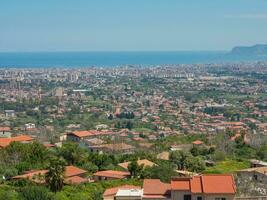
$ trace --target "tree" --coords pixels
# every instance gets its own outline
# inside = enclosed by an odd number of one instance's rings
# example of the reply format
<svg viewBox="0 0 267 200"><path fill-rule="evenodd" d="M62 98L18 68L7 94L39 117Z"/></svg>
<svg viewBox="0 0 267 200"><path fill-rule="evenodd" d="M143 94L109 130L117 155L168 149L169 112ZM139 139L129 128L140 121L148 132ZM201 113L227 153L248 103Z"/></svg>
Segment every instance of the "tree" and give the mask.
<svg viewBox="0 0 267 200"><path fill-rule="evenodd" d="M62 148L60 148L59 153L59 155L63 157L67 162L67 163L71 165L76 164L77 164L81 165L85 160L87 155L86 152L84 152L82 148L77 145L79 144L72 142L67 142L63 144Z"/></svg>
<svg viewBox="0 0 267 200"><path fill-rule="evenodd" d="M37 162L35 163L39 162L43 163L46 160L47 152L46 148L41 144L37 142L32 142L34 143L30 144L30 150L29 148L30 153L29 158L29 162Z"/></svg>
<svg viewBox="0 0 267 200"><path fill-rule="evenodd" d="M18 193L10 187L8 186L2 186L0 189L0 200L17 200L18 198Z"/></svg>
<svg viewBox="0 0 267 200"><path fill-rule="evenodd" d="M205 170L205 164L201 158L199 157L188 156L185 160L185 163L184 164L186 169L190 171L196 172L200 172L204 170Z"/></svg>
<svg viewBox="0 0 267 200"><path fill-rule="evenodd" d="M132 177L136 177L140 176L141 173L143 169L144 165L138 165L138 164L137 160L135 160L129 163L127 169L128 167L128 170L130 173Z"/></svg>
<svg viewBox="0 0 267 200"><path fill-rule="evenodd" d="M65 168L65 161L61 159L56 158L52 158L50 161L49 167L48 168L48 172L45 177L46 181L47 182L49 187L51 191L55 192L60 191L63 187L64 178Z"/></svg>
<svg viewBox="0 0 267 200"><path fill-rule="evenodd" d="M141 178L146 178L159 179L164 182L168 182L172 179L170 178L177 175L177 173L175 171L173 166L169 163L161 163L160 165L151 167L147 167L142 171Z"/></svg>
<svg viewBox="0 0 267 200"><path fill-rule="evenodd" d="M21 198L19 199L26 200L51 200L53 199L53 195L47 190L47 188L39 186L30 186L23 188L20 194Z"/></svg>
<svg viewBox="0 0 267 200"><path fill-rule="evenodd" d="M175 151L171 152L171 153L169 157L171 162L177 165L177 168L180 170L184 170L185 166L185 162L186 158L190 155L189 154L183 151Z"/></svg>
<svg viewBox="0 0 267 200"><path fill-rule="evenodd" d="M257 151L257 155L259 158L260 159L266 161L267 161L267 145L260 147Z"/></svg>
<svg viewBox="0 0 267 200"><path fill-rule="evenodd" d="M126 126L125 127L130 130L133 128L133 123L131 121L127 121Z"/></svg>
<svg viewBox="0 0 267 200"><path fill-rule="evenodd" d="M57 194L56 192L56 196L55 194L54 200L69 200L69 199L65 193L63 192L58 192Z"/></svg>
<svg viewBox="0 0 267 200"><path fill-rule="evenodd" d="M200 154L199 149L195 146L194 145L190 151L193 156L199 156Z"/></svg>

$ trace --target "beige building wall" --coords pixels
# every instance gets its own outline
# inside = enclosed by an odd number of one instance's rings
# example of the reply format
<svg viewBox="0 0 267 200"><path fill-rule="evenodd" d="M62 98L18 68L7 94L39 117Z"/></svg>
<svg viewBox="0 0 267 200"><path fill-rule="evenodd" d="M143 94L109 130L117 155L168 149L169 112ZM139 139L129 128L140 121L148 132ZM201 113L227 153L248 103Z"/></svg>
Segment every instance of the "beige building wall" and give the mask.
<svg viewBox="0 0 267 200"><path fill-rule="evenodd" d="M168 198L165 199L161 198L152 198L154 199L150 198L147 198L143 197L142 200L172 200Z"/></svg>
<svg viewBox="0 0 267 200"><path fill-rule="evenodd" d="M127 196L129 197L126 196L124 197L116 197L113 199L118 200L142 200L142 197L133 197Z"/></svg>
<svg viewBox="0 0 267 200"><path fill-rule="evenodd" d="M227 200L234 200L235 195L221 194L212 195L202 194L192 194L188 191L172 191L172 200L184 200L184 195L191 195L191 200L197 200L197 197L202 197L202 200L215 200L215 198L225 198Z"/></svg>
<svg viewBox="0 0 267 200"><path fill-rule="evenodd" d="M227 200L234 200L235 195L231 195L221 194L217 194L215 195L204 195L204 200L215 200L215 198L225 198Z"/></svg>

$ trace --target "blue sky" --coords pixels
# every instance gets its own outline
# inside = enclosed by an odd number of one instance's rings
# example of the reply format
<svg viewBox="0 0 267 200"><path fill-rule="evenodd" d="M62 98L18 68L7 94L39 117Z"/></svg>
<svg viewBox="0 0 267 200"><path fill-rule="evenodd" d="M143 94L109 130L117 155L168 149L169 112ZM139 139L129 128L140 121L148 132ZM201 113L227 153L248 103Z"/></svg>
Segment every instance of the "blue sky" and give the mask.
<svg viewBox="0 0 267 200"><path fill-rule="evenodd" d="M228 50L237 45L250 45L258 43L267 43L267 0L0 0L0 52L11 51L114 51L179 50Z"/></svg>

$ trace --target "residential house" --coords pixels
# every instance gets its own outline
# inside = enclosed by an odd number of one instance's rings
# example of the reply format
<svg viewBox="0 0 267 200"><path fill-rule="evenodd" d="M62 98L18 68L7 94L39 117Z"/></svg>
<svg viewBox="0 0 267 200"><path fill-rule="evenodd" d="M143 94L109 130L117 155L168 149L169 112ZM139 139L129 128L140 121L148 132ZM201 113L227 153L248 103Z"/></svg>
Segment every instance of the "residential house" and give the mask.
<svg viewBox="0 0 267 200"><path fill-rule="evenodd" d="M196 176L185 178L173 178L171 182L171 192L172 200L209 200L233 200L236 193L236 189L233 176L231 175L202 175L200 176Z"/></svg>
<svg viewBox="0 0 267 200"><path fill-rule="evenodd" d="M159 179L145 179L143 183L143 196L142 200L171 200L171 186L170 184L161 182Z"/></svg>
<svg viewBox="0 0 267 200"><path fill-rule="evenodd" d="M267 167L267 162L262 161L260 160L252 159L251 161L250 159L251 167L251 168L260 167Z"/></svg>
<svg viewBox="0 0 267 200"><path fill-rule="evenodd" d="M8 118L15 117L15 111L13 110L5 110L5 117Z"/></svg>
<svg viewBox="0 0 267 200"><path fill-rule="evenodd" d="M93 174L93 178L95 181L108 180L121 179L125 179L130 177L130 173L129 172L121 171L108 170L104 171L99 171Z"/></svg>
<svg viewBox="0 0 267 200"><path fill-rule="evenodd" d="M142 200L143 192L143 190L141 189L119 189L117 193L116 194L114 199L117 200Z"/></svg>
<svg viewBox="0 0 267 200"><path fill-rule="evenodd" d="M65 172L65 176L64 183L67 184L72 184L72 185L84 183L89 181L85 177L87 171L84 170L76 167L74 166L66 166ZM40 184L44 184L45 182L45 176L48 171L49 170L33 170L29 171L26 171L24 174L13 177L12 179L16 180L23 179L27 179Z"/></svg>
<svg viewBox="0 0 267 200"><path fill-rule="evenodd" d="M110 136L116 134L116 133L109 131L102 131L94 130L91 130L87 131L76 131L69 133L67 133L67 139L68 141L79 142L85 139L91 139L97 137Z"/></svg>
<svg viewBox="0 0 267 200"><path fill-rule="evenodd" d="M172 178L171 183L164 183L157 179L145 179L143 183L143 190L130 191L130 189L126 190L116 188L117 193L114 195L115 191L113 190L114 199L131 200L131 199L140 200L234 200L236 192L236 188L233 176L231 175L197 175L190 177L176 177ZM109 190L106 190L105 194Z"/></svg>
<svg viewBox="0 0 267 200"><path fill-rule="evenodd" d="M140 186L128 185L124 185L120 186L107 189L105 191L103 195L103 200L114 200L114 199L116 195L119 190L141 190L141 187Z"/></svg>
<svg viewBox="0 0 267 200"><path fill-rule="evenodd" d="M33 123L29 123L25 124L25 130L28 131L35 130L36 129L36 125Z"/></svg>
<svg viewBox="0 0 267 200"><path fill-rule="evenodd" d="M10 144L12 142L28 143L32 142L34 139L31 137L27 135L20 135L18 136L17 136L9 138L0 138L0 148L4 148Z"/></svg>
<svg viewBox="0 0 267 200"><path fill-rule="evenodd" d="M11 128L7 126L3 126L5 127L0 127L0 139L2 137L7 138L11 137Z"/></svg>

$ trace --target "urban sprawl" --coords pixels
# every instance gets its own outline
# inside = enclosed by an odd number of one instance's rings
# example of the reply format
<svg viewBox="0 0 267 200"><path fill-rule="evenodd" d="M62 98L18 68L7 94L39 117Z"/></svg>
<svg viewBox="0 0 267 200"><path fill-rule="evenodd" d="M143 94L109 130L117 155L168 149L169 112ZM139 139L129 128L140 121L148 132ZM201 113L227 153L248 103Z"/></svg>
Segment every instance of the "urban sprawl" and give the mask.
<svg viewBox="0 0 267 200"><path fill-rule="evenodd" d="M78 68L0 68L0 195L10 199L18 199L26 195L46 195L44 199L67 200L77 199L96 200L100 199L109 200L145 200L149 199L180 200L234 200L267 199L267 62L249 62L241 63L146 66L98 67Z"/></svg>

